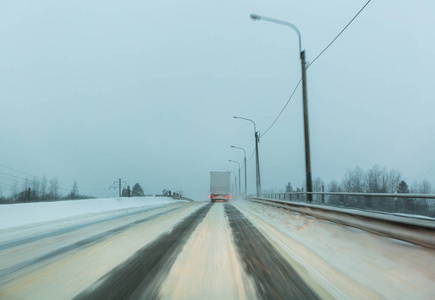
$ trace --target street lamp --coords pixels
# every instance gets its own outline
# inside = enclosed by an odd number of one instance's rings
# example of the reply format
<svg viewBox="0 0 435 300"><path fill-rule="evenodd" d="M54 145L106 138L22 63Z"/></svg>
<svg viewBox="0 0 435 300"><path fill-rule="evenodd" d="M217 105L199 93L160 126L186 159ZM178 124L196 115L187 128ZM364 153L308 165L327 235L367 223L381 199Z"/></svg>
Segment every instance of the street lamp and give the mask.
<svg viewBox="0 0 435 300"><path fill-rule="evenodd" d="M255 140L256 163L256 193L257 197L259 197L261 193L261 184L260 175L259 156L258 148L259 138L259 133L256 129L256 125L254 121L250 119L242 117L236 116L233 118L240 119L252 122L254 126Z"/></svg>
<svg viewBox="0 0 435 300"><path fill-rule="evenodd" d="M302 50L301 43L301 35L299 30L294 24L287 22L267 17L251 14L250 17L254 20L261 20L274 23L281 25L287 26L293 29L297 33L299 41L299 49L301 62L302 78L303 105L304 128L305 146L306 172L307 192L311 193L312 191L311 165L310 156L309 130L308 117L307 91L306 69L305 54L305 50ZM312 194L307 194L307 200L311 202L312 200Z"/></svg>
<svg viewBox="0 0 435 300"><path fill-rule="evenodd" d="M240 174L240 163L236 161L230 160L228 161L230 162L237 163L239 167L238 171L239 177L238 176L239 180L239 185L238 189L240 195L241 192L240 183L241 179Z"/></svg>
<svg viewBox="0 0 435 300"><path fill-rule="evenodd" d="M237 193L237 176L235 172L230 170L227 170L227 172L230 172L234 174L235 178L234 187L236 195ZM239 181L240 183L240 179L239 177Z"/></svg>
<svg viewBox="0 0 435 300"><path fill-rule="evenodd" d="M245 191L244 195L246 198L247 192L247 176L246 159L246 153L245 149L244 149L240 147L234 146L232 144L231 148L234 148L243 150L244 154L244 162L245 176L244 174L245 180ZM239 183L240 185L240 173L239 175ZM240 190L240 186L239 185L239 190Z"/></svg>

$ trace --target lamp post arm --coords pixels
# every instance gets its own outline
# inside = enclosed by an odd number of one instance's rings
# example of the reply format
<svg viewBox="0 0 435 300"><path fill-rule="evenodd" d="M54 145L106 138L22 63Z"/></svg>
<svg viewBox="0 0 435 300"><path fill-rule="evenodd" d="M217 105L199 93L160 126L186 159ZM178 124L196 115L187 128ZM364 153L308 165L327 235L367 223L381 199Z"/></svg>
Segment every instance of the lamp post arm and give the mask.
<svg viewBox="0 0 435 300"><path fill-rule="evenodd" d="M237 163L240 169L240 163L236 161L232 160L229 160L229 162Z"/></svg>
<svg viewBox="0 0 435 300"><path fill-rule="evenodd" d="M293 24L292 23L279 20L272 18L251 14L250 17L254 20L262 20L278 24L290 27L297 33L299 41L299 53L302 52L301 41L301 34L298 28Z"/></svg>
<svg viewBox="0 0 435 300"><path fill-rule="evenodd" d="M254 121L250 119L237 116L234 116L234 118L236 118L246 120L252 122L254 126L254 130L255 134L257 132L256 127L256 125Z"/></svg>
<svg viewBox="0 0 435 300"><path fill-rule="evenodd" d="M240 149L244 151L244 155L246 156L246 152L244 148L239 147L235 146L230 146L233 148Z"/></svg>

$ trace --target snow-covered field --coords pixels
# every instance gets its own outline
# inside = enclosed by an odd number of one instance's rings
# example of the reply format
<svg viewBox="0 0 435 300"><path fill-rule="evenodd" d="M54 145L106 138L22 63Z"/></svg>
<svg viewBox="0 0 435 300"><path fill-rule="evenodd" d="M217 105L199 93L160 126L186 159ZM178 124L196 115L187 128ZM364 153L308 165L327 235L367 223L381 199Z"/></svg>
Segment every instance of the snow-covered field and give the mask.
<svg viewBox="0 0 435 300"><path fill-rule="evenodd" d="M136 197L132 198L105 198L48 202L27 203L4 205L0 205L0 229L58 220L74 217L113 211L136 208L148 206L161 205L172 203L181 201L166 197Z"/></svg>

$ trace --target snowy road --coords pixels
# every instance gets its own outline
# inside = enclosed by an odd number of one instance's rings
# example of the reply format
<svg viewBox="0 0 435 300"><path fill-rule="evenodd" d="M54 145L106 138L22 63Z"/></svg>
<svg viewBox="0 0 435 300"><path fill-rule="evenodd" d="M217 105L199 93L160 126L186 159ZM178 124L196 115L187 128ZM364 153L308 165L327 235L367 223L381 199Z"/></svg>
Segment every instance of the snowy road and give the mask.
<svg viewBox="0 0 435 300"><path fill-rule="evenodd" d="M0 231L0 299L242 299L407 299L411 298L430 299L435 293L435 254L430 250L392 240L261 204L235 200L232 204L197 202L177 202L148 207L141 207L53 222L42 226L18 227Z"/></svg>

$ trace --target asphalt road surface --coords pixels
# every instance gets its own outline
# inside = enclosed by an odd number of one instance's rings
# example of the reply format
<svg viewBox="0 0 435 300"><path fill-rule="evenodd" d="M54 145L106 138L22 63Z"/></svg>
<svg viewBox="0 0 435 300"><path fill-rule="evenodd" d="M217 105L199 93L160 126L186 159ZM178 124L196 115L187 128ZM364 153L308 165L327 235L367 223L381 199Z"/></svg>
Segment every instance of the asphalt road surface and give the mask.
<svg viewBox="0 0 435 300"><path fill-rule="evenodd" d="M41 231L33 229L28 235L18 232L15 238L0 240L0 299L237 299L319 299L317 292L301 277L292 265L245 216L242 210L229 203L204 203L178 203L102 216L97 219L83 219L73 223L53 224L52 228Z"/></svg>

